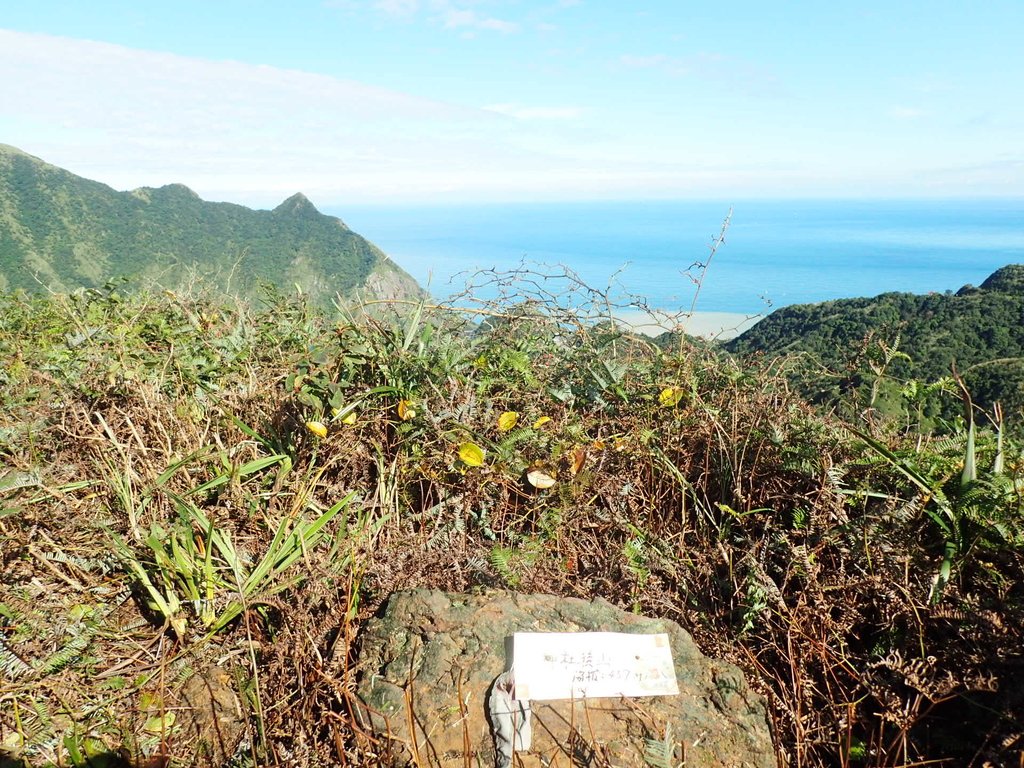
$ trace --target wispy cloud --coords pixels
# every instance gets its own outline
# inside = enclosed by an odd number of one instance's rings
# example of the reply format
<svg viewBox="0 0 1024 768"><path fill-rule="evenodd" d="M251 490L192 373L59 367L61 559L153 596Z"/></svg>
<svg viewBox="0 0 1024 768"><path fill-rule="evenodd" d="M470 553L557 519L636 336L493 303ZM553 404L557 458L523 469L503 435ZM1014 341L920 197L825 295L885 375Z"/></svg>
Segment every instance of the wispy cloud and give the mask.
<svg viewBox="0 0 1024 768"><path fill-rule="evenodd" d="M391 200L546 198L598 194L606 186L619 194L628 189L667 184L680 177L661 163L658 178L652 178L640 162L624 159L591 152L566 136L560 128L583 111L575 106L532 106L509 102L487 109L470 108L314 73L228 61L210 61L90 41L0 30L0 139L79 174L122 189L182 182L205 198L268 207L299 190L321 205L350 201Z"/></svg>
<svg viewBox="0 0 1024 768"><path fill-rule="evenodd" d="M372 0L370 7L379 13L393 20L408 22L417 19L426 19L428 22L447 30L458 30L463 34L471 35L478 31L493 32L507 34L520 32L523 26L520 22L481 13L474 9L474 3L455 0ZM359 7L351 0L327 0L327 2L344 3L341 7L351 10Z"/></svg>
<svg viewBox="0 0 1024 768"><path fill-rule="evenodd" d="M415 14L419 9L420 5L419 0L376 0L373 4L375 9L393 17L409 17Z"/></svg>
<svg viewBox="0 0 1024 768"><path fill-rule="evenodd" d="M371 10L393 18L408 18L414 16L421 7L421 0L321 0L321 5L326 8L342 10L348 12L355 12Z"/></svg>
<svg viewBox="0 0 1024 768"><path fill-rule="evenodd" d="M132 49L104 43L0 30L0 123L4 128L4 141L120 189L182 181L203 193L244 201L258 195L263 203L298 189L335 196L357 196L360 189L400 191L404 182L422 191L473 153L480 153L474 173L499 173L515 146L496 146L488 159L486 138L501 121L492 113L313 73L227 61L211 61Z"/></svg>
<svg viewBox="0 0 1024 768"><path fill-rule="evenodd" d="M623 196L760 195L847 191L853 183L870 192L879 188L876 166L913 192L920 170L955 154L922 136L909 147L913 156L877 156L875 143L820 142L791 115L789 103L718 98L733 91L778 95L781 89L768 72L745 60L712 53L681 55L655 49L617 57L606 49L579 63L592 73L611 60L622 83L590 101L584 87L565 104L565 88L530 88L530 83L495 86L485 108L474 108L316 73L230 61L213 61L82 40L0 30L0 139L80 174L122 189L182 181L204 197L268 207L299 190L321 205L353 201L539 199ZM503 34L497 13L523 25L518 42L535 43L526 33L536 21L518 5L469 0L326 0L347 13L370 14L366 26L378 29L388 14L412 14L403 23L425 26L426 38ZM913 109L928 109L927 120L940 120L950 111L905 88L888 92L874 115L864 115L864 126L895 108L893 118L914 119ZM998 135L1008 147L1019 134L1018 126L995 105L991 124L968 130L978 163L997 149L976 137ZM990 173L994 189L1020 190L1020 165L1004 164L1005 174ZM981 189L989 172L963 170L961 178ZM476 89L466 93L453 86L450 92L465 103L479 103ZM644 95L671 93L651 107ZM940 188L956 191L955 170ZM848 136L874 135L851 126ZM767 162L790 163L792 168L768 167Z"/></svg>
<svg viewBox="0 0 1024 768"><path fill-rule="evenodd" d="M927 112L919 108L901 105L891 107L888 113L890 117L899 120L914 120L926 116Z"/></svg>
<svg viewBox="0 0 1024 768"><path fill-rule="evenodd" d="M501 103L485 106L484 109L520 120L526 121L537 120L569 120L579 118L584 112L581 108L573 106L547 107L528 106L512 103Z"/></svg>
<svg viewBox="0 0 1024 768"><path fill-rule="evenodd" d="M494 31L508 34L517 32L522 28L519 23L491 17L481 16L471 9L450 7L443 11L443 26L448 29L465 29Z"/></svg>
<svg viewBox="0 0 1024 768"><path fill-rule="evenodd" d="M704 51L686 55L671 55L662 53L648 54L624 54L619 56L617 62L620 67L633 70L647 69L658 70L672 77L689 77L718 84L753 95L772 96L784 95L785 90L776 76L761 66L735 57L713 52Z"/></svg>
<svg viewBox="0 0 1024 768"><path fill-rule="evenodd" d="M928 96L939 94L948 94L962 87L962 83L958 83L956 78L947 75L941 76L925 74L919 75L902 74L893 78L894 84L907 92Z"/></svg>
<svg viewBox="0 0 1024 768"><path fill-rule="evenodd" d="M1021 180L1024 176L1024 154L1016 153L1001 153L994 158L945 166L936 166L919 170L917 177L917 191L924 190L926 194L941 196L976 194L987 196L1005 196L1017 198L1021 196ZM1021 246L1020 238L1015 242L1001 242L998 247L1012 248Z"/></svg>
<svg viewBox="0 0 1024 768"><path fill-rule="evenodd" d="M689 70L681 67L678 59L674 59L666 54L636 55L630 54L624 54L619 57L619 63L628 68L633 69L654 68L654 67L667 69L675 73L684 73Z"/></svg>

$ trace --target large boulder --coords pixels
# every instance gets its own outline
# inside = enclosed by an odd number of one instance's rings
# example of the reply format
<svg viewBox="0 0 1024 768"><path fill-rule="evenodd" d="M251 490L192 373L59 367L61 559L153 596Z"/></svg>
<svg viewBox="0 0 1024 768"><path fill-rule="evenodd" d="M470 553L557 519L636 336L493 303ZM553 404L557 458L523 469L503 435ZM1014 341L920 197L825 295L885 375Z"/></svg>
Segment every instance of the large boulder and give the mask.
<svg viewBox="0 0 1024 768"><path fill-rule="evenodd" d="M677 744L673 765L685 760L685 766L774 768L776 762L763 699L750 690L737 666L703 656L688 633L673 622L630 614L601 599L589 601L554 596L508 593L452 594L434 590L416 590L392 594L381 616L367 623L359 659L359 694L363 724L385 748L384 762L393 766L420 765L442 766L495 765L496 755L486 704L495 678L509 667L512 635L517 632L581 632L668 633L679 687L679 696L532 702L532 743L529 751L516 753L516 766L577 765L644 766L648 740L664 740L667 733Z"/></svg>

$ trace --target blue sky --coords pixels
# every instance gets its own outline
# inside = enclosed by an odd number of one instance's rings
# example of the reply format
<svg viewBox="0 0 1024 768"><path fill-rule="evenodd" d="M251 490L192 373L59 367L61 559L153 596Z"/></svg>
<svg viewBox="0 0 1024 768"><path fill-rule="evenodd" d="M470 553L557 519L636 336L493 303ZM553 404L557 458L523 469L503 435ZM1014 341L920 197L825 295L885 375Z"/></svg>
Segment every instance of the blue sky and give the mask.
<svg viewBox="0 0 1024 768"><path fill-rule="evenodd" d="M300 189L322 207L352 203L679 198L1024 196L1024 2L732 2L552 0L224 0L153 2L37 0L5 4L0 20L0 141L121 189L181 181L204 197L267 207Z"/></svg>

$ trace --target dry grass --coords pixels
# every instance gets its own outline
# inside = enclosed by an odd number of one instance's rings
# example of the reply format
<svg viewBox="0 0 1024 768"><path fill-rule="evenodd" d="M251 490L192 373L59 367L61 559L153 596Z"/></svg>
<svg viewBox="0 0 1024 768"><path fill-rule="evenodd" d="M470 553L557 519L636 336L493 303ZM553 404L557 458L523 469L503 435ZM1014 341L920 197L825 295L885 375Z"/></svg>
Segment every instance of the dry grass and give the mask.
<svg viewBox="0 0 1024 768"><path fill-rule="evenodd" d="M921 510L927 501L897 473L872 460L840 423L815 413L793 396L772 366L744 367L684 341L667 351L602 327L520 309L482 331L449 312L328 321L299 304L277 299L264 311L198 296L126 296L117 291L43 300L9 297L0 314L0 356L16 361L4 374L0 415L0 538L0 765L205 764L217 751L199 744L181 706L198 672L227 669L238 698L238 727L220 748L237 765L378 765L388 746L360 726L353 696L361 625L395 589L502 587L607 600L681 622L708 654L728 657L768 698L780 765L1018 765L1023 748L1021 548L980 543L964 556L939 603L928 602L943 544ZM231 538L242 570L258 562L283 524L290 531L354 490L358 499L329 523L330 536L254 594L243 595L228 563L210 560L220 576L207 604L182 606L183 632L162 615L111 542L116 533L156 579L153 550L144 543L153 525L179 532L205 553L213 530ZM244 600L241 616L219 632L204 628L201 611ZM189 499L212 523L207 531L183 520L179 499ZM460 461L457 447L471 440L487 453L482 467ZM548 491L532 487L525 473L539 467L557 479ZM499 430L498 417L511 411L520 417L513 429ZM304 427L312 419L328 425L325 439ZM278 455L288 458L250 472L253 462Z"/></svg>

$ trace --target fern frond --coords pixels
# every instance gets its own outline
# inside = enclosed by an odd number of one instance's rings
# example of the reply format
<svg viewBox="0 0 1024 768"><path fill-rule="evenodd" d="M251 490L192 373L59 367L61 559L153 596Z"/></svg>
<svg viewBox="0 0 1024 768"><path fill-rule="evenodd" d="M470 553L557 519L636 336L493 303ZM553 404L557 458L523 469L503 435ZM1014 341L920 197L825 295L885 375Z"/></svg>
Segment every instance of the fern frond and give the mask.
<svg viewBox="0 0 1024 768"><path fill-rule="evenodd" d="M92 627L88 627L77 633L55 653L45 659L36 666L36 673L38 677L45 677L58 671L71 664L81 656L91 643L96 630Z"/></svg>
<svg viewBox="0 0 1024 768"><path fill-rule="evenodd" d="M39 748L44 746L52 748L56 743L59 737L54 731L54 724L48 705L45 700L32 697L30 701L31 707L21 710L21 716L18 721L22 749Z"/></svg>
<svg viewBox="0 0 1024 768"><path fill-rule="evenodd" d="M501 441L498 445L498 451L501 455L506 456L520 443L532 437L535 433L531 428L527 427L520 428L511 430Z"/></svg>
<svg viewBox="0 0 1024 768"><path fill-rule="evenodd" d="M116 562L113 557L89 558L70 555L60 550L43 553L43 557L49 561L73 566L85 572L93 572L97 571L104 575L109 573L114 570Z"/></svg>
<svg viewBox="0 0 1024 768"><path fill-rule="evenodd" d="M7 677L12 680L29 675L32 671L32 667L20 658L4 641L0 636L0 671Z"/></svg>
<svg viewBox="0 0 1024 768"><path fill-rule="evenodd" d="M671 725L667 725L664 738L660 739L645 739L644 761L652 768L676 768L675 759L676 743L672 731Z"/></svg>
<svg viewBox="0 0 1024 768"><path fill-rule="evenodd" d="M186 658L179 658L171 663L170 668L171 674L170 685L181 685L196 674L196 669Z"/></svg>
<svg viewBox="0 0 1024 768"><path fill-rule="evenodd" d="M512 563L515 553L511 548L496 546L490 550L489 560L492 566L503 581L513 586L518 583L518 578L513 570Z"/></svg>

